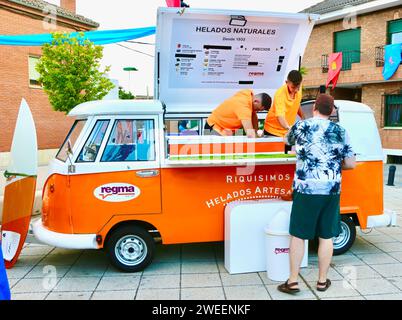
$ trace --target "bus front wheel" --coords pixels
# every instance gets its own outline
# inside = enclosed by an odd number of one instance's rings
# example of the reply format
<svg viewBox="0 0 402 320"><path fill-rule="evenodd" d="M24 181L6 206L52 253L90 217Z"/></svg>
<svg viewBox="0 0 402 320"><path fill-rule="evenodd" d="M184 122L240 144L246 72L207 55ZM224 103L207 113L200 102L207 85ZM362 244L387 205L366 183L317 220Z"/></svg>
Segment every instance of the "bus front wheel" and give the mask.
<svg viewBox="0 0 402 320"><path fill-rule="evenodd" d="M107 243L107 252L112 265L118 269L127 272L136 272L144 270L152 261L154 256L155 244L153 237L148 232L148 231L138 226L130 225L125 225L113 231Z"/></svg>

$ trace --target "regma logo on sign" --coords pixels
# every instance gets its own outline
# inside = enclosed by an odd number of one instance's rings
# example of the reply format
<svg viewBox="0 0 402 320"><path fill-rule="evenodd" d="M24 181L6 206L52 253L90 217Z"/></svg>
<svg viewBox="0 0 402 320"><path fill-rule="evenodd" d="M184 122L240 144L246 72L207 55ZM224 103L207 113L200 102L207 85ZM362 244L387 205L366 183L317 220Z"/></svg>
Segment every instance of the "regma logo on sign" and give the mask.
<svg viewBox="0 0 402 320"><path fill-rule="evenodd" d="M97 187L94 191L94 196L99 199L103 201L112 202L120 202L129 201L136 198L140 195L140 189L133 185L125 183L111 183L107 184Z"/></svg>

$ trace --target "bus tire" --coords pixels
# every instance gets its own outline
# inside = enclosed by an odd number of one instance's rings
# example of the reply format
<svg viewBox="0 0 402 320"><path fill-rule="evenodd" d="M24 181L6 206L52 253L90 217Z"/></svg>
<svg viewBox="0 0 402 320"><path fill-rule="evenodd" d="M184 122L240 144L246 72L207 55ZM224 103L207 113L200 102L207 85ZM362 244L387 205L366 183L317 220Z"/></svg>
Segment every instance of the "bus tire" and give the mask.
<svg viewBox="0 0 402 320"><path fill-rule="evenodd" d="M345 215L341 215L341 231L338 237L333 238L333 255L340 255L344 253L349 250L352 246L355 240L356 236L356 226L353 221L352 217Z"/></svg>
<svg viewBox="0 0 402 320"><path fill-rule="evenodd" d="M124 225L113 231L108 240L107 247L107 253L112 265L118 269L125 272L136 272L144 270L152 261L153 259L155 248L155 243L153 238L146 229L133 225Z"/></svg>

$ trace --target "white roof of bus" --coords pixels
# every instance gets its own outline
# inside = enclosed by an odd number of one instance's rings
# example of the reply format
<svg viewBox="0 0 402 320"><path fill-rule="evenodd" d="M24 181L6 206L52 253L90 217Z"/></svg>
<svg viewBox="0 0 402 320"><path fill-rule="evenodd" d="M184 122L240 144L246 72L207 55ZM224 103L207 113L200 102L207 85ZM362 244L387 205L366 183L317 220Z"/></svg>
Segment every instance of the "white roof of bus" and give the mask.
<svg viewBox="0 0 402 320"><path fill-rule="evenodd" d="M163 113L163 107L161 101L157 100L97 100L83 103L77 106L69 112L68 116L80 118L91 116L106 115L116 115L139 114L137 115L146 114L158 114ZM335 100L335 104L340 112L350 112L369 113L373 113L373 110L365 104L353 101L343 100ZM309 100L304 103L310 102Z"/></svg>
<svg viewBox="0 0 402 320"><path fill-rule="evenodd" d="M358 102L346 100L335 100L334 103L336 107L338 107L341 112L359 112L359 113L363 112L368 113L372 113L374 112L368 105Z"/></svg>
<svg viewBox="0 0 402 320"><path fill-rule="evenodd" d="M97 100L83 103L78 105L69 112L68 116L81 118L84 117L99 115L104 115L139 114L156 114L163 113L163 107L161 102L157 100Z"/></svg>

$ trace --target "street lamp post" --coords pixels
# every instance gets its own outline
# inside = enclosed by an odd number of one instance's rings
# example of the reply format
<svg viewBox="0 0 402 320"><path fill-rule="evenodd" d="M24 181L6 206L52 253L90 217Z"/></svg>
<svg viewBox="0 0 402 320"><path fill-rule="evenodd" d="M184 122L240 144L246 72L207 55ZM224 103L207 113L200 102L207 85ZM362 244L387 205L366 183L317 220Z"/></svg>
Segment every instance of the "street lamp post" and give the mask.
<svg viewBox="0 0 402 320"><path fill-rule="evenodd" d="M124 67L123 69L124 71L128 71L129 75L129 92L131 92L130 88L131 86L131 72L134 71L138 71L138 69L134 67Z"/></svg>

